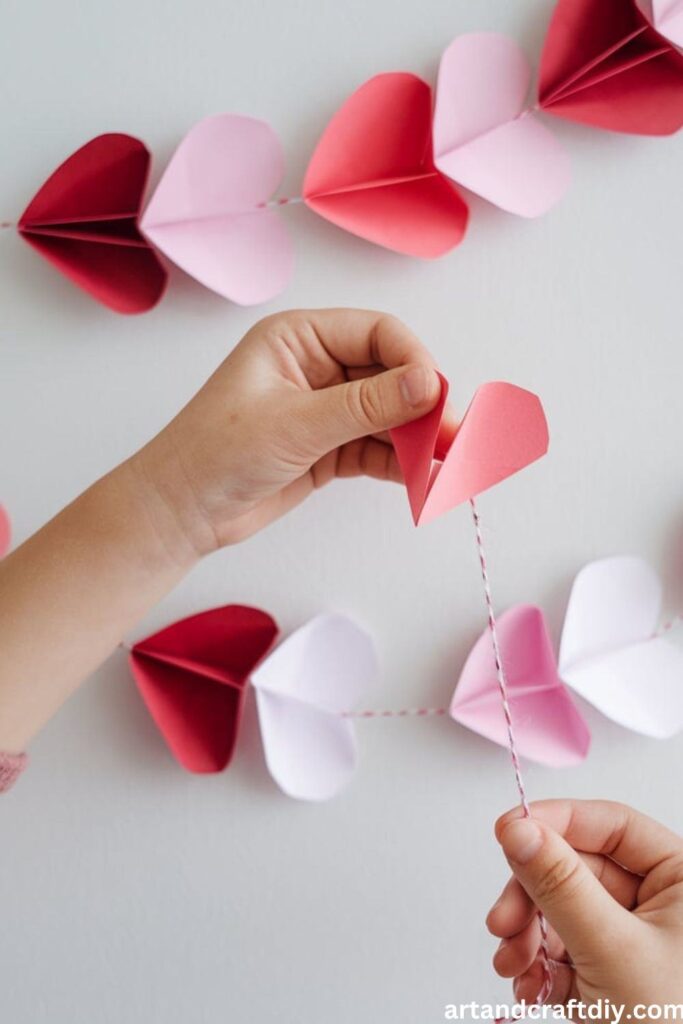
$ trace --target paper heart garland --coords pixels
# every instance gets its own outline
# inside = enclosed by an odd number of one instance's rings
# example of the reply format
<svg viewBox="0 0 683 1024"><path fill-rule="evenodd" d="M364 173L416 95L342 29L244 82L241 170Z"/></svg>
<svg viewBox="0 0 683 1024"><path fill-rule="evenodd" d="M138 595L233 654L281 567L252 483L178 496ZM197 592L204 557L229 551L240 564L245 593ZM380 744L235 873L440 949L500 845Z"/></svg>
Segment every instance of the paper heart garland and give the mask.
<svg viewBox="0 0 683 1024"><path fill-rule="evenodd" d="M323 800L334 796L350 778L356 761L355 740L351 722L342 713L351 709L377 671L373 646L367 634L341 615L320 615L303 626L266 657L276 637L278 627L268 614L253 608L232 605L213 609L180 621L133 646L130 658L131 670L150 713L176 759L191 772L215 772L226 768L232 757L239 731L248 685L254 685L266 762L273 778L283 791L298 799Z"/></svg>
<svg viewBox="0 0 683 1024"><path fill-rule="evenodd" d="M657 738L671 737L683 728L683 649L666 636L656 634L661 610L662 590L660 580L649 565L640 558L621 556L591 563L578 574L572 588L561 640L559 663L560 674L567 684L607 716L626 728Z"/></svg>
<svg viewBox="0 0 683 1024"><path fill-rule="evenodd" d="M547 424L540 400L532 393L509 383L495 382L482 385L476 392L446 453L436 451L440 427L448 392L448 382L439 374L442 387L440 399L434 409L424 417L391 431L391 437L406 484L411 511L416 525L423 525L512 475L543 456L547 452L549 440Z"/></svg>
<svg viewBox="0 0 683 1024"><path fill-rule="evenodd" d="M176 264L207 287L239 304L250 305L268 300L282 291L290 279L293 268L293 251L286 227L277 213L266 205L283 178L284 158L279 140L268 124L253 118L224 114L202 120L189 131L175 151L142 217L141 229L150 241Z"/></svg>
<svg viewBox="0 0 683 1024"><path fill-rule="evenodd" d="M9 551L11 541L11 526L9 517L4 507L0 504L0 559Z"/></svg>
<svg viewBox="0 0 683 1024"><path fill-rule="evenodd" d="M267 613L254 608L236 605L229 605L200 613L182 620L135 644L130 653L130 667L145 704L176 759L189 771L200 773L221 771L231 762L237 738L250 674L272 645L278 634L277 624Z"/></svg>
<svg viewBox="0 0 683 1024"><path fill-rule="evenodd" d="M514 41L498 33L476 33L457 37L445 51L440 61L434 118L434 141L435 165L445 175L503 209L527 217L538 217L556 204L568 188L570 177L569 159L564 149L553 135L526 107L532 72L529 62Z"/></svg>
<svg viewBox="0 0 683 1024"><path fill-rule="evenodd" d="M541 61L539 92L539 104L542 109L561 117L614 131L650 135L669 135L683 126L683 57L662 33L657 32L633 0L558 0L545 41ZM677 38L680 24L677 3L657 2L652 19L662 28L668 23Z"/></svg>
<svg viewBox="0 0 683 1024"><path fill-rule="evenodd" d="M207 287L244 306L269 300L284 289L292 273L293 253L287 230L273 207L301 200L318 215L354 234L398 252L431 260L461 243L468 224L468 208L454 185L461 184L503 209L530 218L550 210L568 187L569 165L563 148L525 104L531 67L514 41L495 33L474 33L455 38L442 57L433 122L430 85L414 75L402 72L379 74L357 89L330 121L308 164L301 197L271 199L282 178L284 162L280 143L267 123L226 113L197 123L177 148L137 228L151 158L141 141L122 134L99 135L67 159L42 188L19 220L18 230L27 241L77 285L114 310L129 313L151 309L164 292L167 275L149 242ZM617 131L657 135L673 133L683 122L683 0L558 0L543 47L538 108L557 116Z"/></svg>
<svg viewBox="0 0 683 1024"><path fill-rule="evenodd" d="M585 760L590 746L590 734L587 726L558 675L555 657L542 610L521 604L510 609L498 618L497 625L501 654L506 673L509 700L519 755L551 767L571 766ZM488 628L479 638L470 652L459 679L450 708L450 715L456 721L503 747L508 748L508 735Z"/></svg>
<svg viewBox="0 0 683 1024"><path fill-rule="evenodd" d="M137 222L150 166L150 154L142 142L128 135L111 133L96 137L75 152L55 170L28 205L17 224L20 235L63 274L102 304L119 313L139 313L150 309L159 301L166 287L167 275L153 251L138 231Z"/></svg>
<svg viewBox="0 0 683 1024"><path fill-rule="evenodd" d="M435 168L432 156L432 99L430 86L415 75L404 73L379 74L365 83L349 98L331 120L317 145L306 171L302 193L307 206L324 218L352 233L400 253L431 259L442 255L460 243L465 234L468 218L467 206L456 190Z"/></svg>

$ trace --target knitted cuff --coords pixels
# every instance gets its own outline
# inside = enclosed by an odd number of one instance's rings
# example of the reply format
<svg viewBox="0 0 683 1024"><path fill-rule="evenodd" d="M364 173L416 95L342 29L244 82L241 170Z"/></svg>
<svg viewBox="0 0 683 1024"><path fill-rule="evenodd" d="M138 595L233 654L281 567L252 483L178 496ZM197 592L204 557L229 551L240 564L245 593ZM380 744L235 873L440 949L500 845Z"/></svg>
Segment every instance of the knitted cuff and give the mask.
<svg viewBox="0 0 683 1024"><path fill-rule="evenodd" d="M29 757L24 753L15 755L0 752L0 793L5 792L11 788L26 766Z"/></svg>

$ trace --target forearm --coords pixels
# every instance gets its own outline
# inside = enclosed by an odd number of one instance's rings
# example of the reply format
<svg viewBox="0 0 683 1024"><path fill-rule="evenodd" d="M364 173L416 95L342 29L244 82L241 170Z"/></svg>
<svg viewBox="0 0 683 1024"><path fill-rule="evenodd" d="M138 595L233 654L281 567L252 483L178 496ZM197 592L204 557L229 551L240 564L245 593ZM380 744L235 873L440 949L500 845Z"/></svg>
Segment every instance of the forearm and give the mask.
<svg viewBox="0 0 683 1024"><path fill-rule="evenodd" d="M142 461L134 458L101 479L0 564L0 750L20 752L74 690L114 650L128 629L191 569L197 556L170 507L145 477Z"/></svg>

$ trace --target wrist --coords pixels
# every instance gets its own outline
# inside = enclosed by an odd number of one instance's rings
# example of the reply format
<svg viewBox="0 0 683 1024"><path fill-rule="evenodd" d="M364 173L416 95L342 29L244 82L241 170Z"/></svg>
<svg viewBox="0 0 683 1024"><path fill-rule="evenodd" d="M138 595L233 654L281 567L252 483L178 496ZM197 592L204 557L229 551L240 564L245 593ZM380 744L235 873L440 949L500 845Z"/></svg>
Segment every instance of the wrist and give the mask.
<svg viewBox="0 0 683 1024"><path fill-rule="evenodd" d="M189 476L184 470L181 459L166 429L114 471L127 479L127 485L135 495L135 500L141 507L150 532L160 553L183 568L190 567L205 555L215 550L219 545L210 521Z"/></svg>

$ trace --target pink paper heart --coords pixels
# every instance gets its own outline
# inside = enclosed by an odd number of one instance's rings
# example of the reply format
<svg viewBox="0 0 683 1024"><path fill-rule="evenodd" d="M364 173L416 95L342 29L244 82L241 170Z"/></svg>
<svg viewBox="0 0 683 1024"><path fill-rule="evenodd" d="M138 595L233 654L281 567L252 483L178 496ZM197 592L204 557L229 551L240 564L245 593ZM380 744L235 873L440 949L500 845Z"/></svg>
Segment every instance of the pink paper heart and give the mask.
<svg viewBox="0 0 683 1024"><path fill-rule="evenodd" d="M531 79L531 65L514 41L498 33L476 33L457 37L442 55L439 71L433 129L436 167L445 175L503 209L527 217L536 217L546 212L562 197L570 182L569 158L558 140L525 106Z"/></svg>
<svg viewBox="0 0 683 1024"><path fill-rule="evenodd" d="M405 480L414 521L418 526L426 523L507 478L544 455L548 447L548 429L541 402L535 394L508 383L493 382L482 385L476 392L453 441L440 462L437 451L437 441L448 390L448 382L441 376L442 396L433 411L418 420L391 431L391 437Z"/></svg>
<svg viewBox="0 0 683 1024"><path fill-rule="evenodd" d="M590 731L558 676L554 653L542 611L536 607L520 605L510 609L499 618L497 624L502 660L505 669L514 733L519 754L533 761L553 767L573 766L586 758L590 745ZM476 642L465 663L451 703L450 714L454 720L503 747L509 747L508 735L488 628Z"/></svg>
<svg viewBox="0 0 683 1024"><path fill-rule="evenodd" d="M284 160L279 141L269 125L261 121L236 115L224 114L202 120L189 131L173 155L142 217L140 226L145 236L172 261L207 287L239 304L250 305L265 301L282 291L290 279L293 266L293 251L287 230L279 215L265 205L282 180Z"/></svg>

